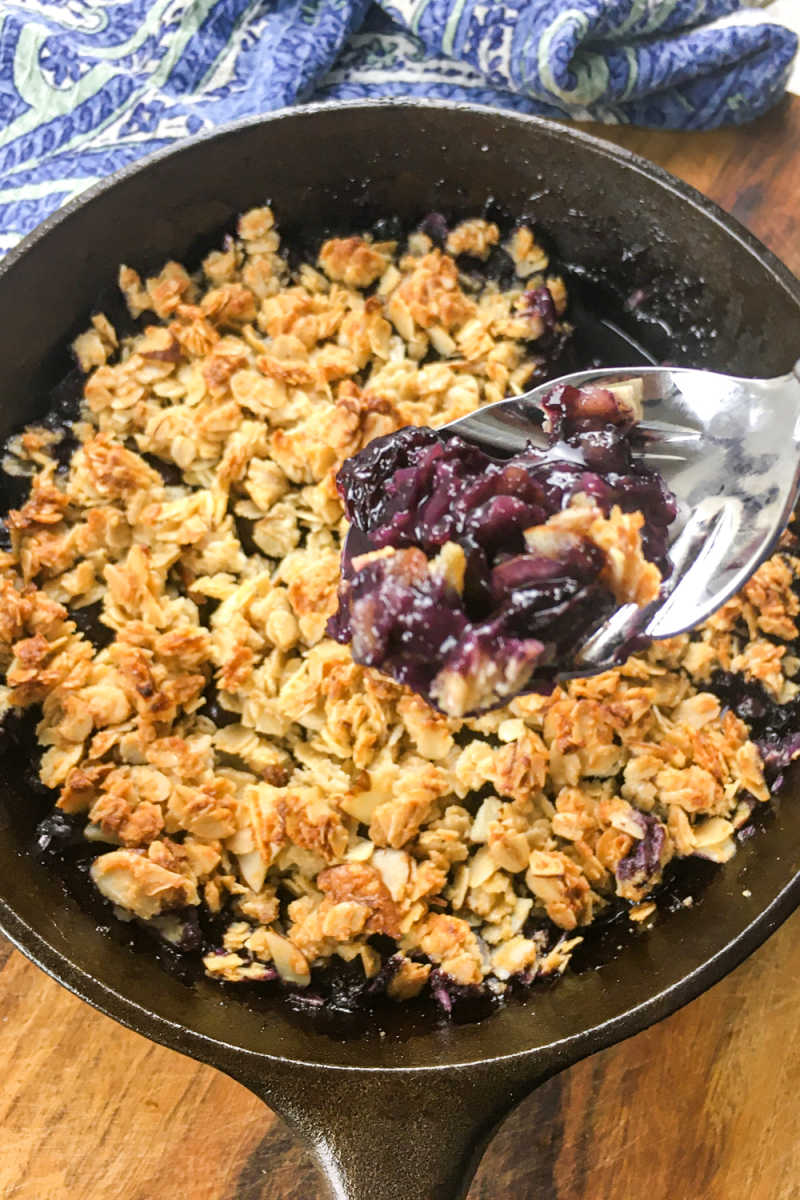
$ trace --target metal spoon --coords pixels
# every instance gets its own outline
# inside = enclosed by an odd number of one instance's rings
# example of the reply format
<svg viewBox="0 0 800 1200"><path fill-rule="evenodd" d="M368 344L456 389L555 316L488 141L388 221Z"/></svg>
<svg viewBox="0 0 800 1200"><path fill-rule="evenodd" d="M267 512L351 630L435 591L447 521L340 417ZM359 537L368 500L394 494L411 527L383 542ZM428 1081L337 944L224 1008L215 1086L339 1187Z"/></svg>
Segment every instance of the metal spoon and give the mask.
<svg viewBox="0 0 800 1200"><path fill-rule="evenodd" d="M636 428L642 460L661 474L678 499L678 516L671 528L670 558L674 569L655 600L649 606L623 605L580 647L568 674L584 676L612 667L632 638L663 639L682 633L704 621L738 591L773 550L793 511L800 485L800 361L791 374L768 380L736 378L701 370L642 366L577 372L542 385L526 393L485 407L444 426L492 455L501 457L521 452L529 442L544 445L542 399L557 383L577 386L643 379L644 420Z"/></svg>

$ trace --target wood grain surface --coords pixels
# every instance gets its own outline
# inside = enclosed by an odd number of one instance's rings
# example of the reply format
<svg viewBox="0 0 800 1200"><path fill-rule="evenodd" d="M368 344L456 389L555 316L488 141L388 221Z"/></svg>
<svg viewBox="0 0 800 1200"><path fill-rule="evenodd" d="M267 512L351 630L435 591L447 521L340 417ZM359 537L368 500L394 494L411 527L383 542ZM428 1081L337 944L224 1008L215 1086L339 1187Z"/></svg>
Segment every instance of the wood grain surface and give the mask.
<svg viewBox="0 0 800 1200"><path fill-rule="evenodd" d="M488 1149L469 1194L470 1200L795 1200L800 1197L800 1038L796 981L800 976L800 916L795 916L755 955L721 984L658 1026L577 1066L546 1084L514 1112ZM54 984L0 938L0 1199L17 1200L308 1200L327 1194L310 1156L277 1117L231 1079L119 1027ZM800 275L800 98L793 98L755 124L740 130L688 135L624 129L593 129L661 164L696 186L739 217Z"/></svg>

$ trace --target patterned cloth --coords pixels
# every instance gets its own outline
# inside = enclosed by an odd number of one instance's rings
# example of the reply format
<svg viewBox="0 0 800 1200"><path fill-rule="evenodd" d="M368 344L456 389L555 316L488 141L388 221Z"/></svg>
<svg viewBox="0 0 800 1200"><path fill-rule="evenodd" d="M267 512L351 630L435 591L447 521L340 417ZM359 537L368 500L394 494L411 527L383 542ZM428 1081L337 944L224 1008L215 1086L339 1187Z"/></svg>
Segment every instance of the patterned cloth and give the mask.
<svg viewBox="0 0 800 1200"><path fill-rule="evenodd" d="M471 101L545 115L690 129L744 122L766 110L782 95L797 47L796 35L771 23L714 26L712 22L741 8L744 0L382 0L380 7L365 0L0 0L0 253L61 204L99 178L150 151L228 121L303 101L410 95Z"/></svg>

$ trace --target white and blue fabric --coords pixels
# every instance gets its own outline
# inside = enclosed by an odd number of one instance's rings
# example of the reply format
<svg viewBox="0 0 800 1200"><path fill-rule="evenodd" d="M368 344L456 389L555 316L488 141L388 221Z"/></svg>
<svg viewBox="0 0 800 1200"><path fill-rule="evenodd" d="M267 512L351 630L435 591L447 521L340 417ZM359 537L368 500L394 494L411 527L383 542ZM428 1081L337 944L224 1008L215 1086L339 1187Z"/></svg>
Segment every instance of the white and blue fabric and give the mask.
<svg viewBox="0 0 800 1200"><path fill-rule="evenodd" d="M743 0L382 0L378 5L366 0L0 0L0 253L60 205L98 179L150 151L232 120L305 101L410 96L462 100L562 118L640 123L651 127L701 129L747 121L768 109L782 96L797 48L796 35L771 22L714 24L743 7Z"/></svg>

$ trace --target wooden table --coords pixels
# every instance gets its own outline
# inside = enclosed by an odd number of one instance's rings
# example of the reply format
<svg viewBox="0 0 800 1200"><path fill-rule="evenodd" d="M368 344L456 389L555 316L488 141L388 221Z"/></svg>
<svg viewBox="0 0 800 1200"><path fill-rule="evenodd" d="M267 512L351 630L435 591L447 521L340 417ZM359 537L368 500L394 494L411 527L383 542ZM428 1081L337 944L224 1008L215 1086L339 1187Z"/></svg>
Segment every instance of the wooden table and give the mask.
<svg viewBox="0 0 800 1200"><path fill-rule="evenodd" d="M800 1031L797 981L800 976L800 916L795 916L751 959L715 988L660 1025L555 1077L515 1110L487 1152L469 1195L470 1200L668 1200L796 1200L800 1195ZM311 1158L276 1117L236 1082L114 1024L50 981L0 938L0 1197L4 1200L307 1200L327 1194ZM736 215L800 273L800 97L747 128L707 134L661 134L625 129L610 131L613 140L654 160L694 184Z"/></svg>

